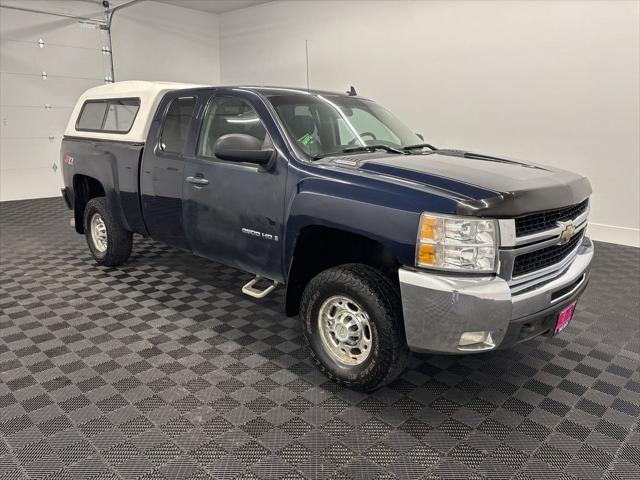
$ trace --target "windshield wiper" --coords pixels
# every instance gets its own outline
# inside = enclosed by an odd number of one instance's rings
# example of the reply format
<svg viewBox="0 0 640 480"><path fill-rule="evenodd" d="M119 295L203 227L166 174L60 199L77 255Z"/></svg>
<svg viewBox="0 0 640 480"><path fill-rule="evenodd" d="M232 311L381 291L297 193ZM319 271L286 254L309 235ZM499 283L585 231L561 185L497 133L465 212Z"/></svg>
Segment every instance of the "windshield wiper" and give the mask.
<svg viewBox="0 0 640 480"><path fill-rule="evenodd" d="M424 148L428 148L433 151L437 151L438 149L430 144L424 143L420 144L409 145L401 148L403 149L401 150L408 151L415 150Z"/></svg>
<svg viewBox="0 0 640 480"><path fill-rule="evenodd" d="M405 155L408 153L400 149L382 144L376 144L374 145L370 145L349 147L336 152L333 152L316 155L312 158L315 160L326 157L338 155L346 153L365 153L372 152L378 150L382 150L391 153L395 153Z"/></svg>
<svg viewBox="0 0 640 480"><path fill-rule="evenodd" d="M392 147L382 144L375 144L371 145L356 146L342 149L342 153L361 152L365 152L378 150L382 150L393 153L405 154L406 152L398 148Z"/></svg>

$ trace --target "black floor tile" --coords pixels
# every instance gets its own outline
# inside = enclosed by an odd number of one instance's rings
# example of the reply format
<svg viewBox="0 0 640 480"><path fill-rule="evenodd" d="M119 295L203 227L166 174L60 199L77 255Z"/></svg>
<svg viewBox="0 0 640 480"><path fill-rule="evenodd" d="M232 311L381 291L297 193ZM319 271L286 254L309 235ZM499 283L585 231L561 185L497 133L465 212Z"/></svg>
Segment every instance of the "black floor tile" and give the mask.
<svg viewBox="0 0 640 480"><path fill-rule="evenodd" d="M569 327L558 338L540 338L507 350L473 356L413 356L408 369L395 383L370 395L352 392L328 381L311 363L296 319L284 317L282 289L263 301L247 298L239 290L251 276L136 236L131 262L120 268L98 267L90 258L85 241L68 226L71 215L59 198L0 203L0 478L99 479L335 479L640 478L640 250L597 242L592 280Z"/></svg>

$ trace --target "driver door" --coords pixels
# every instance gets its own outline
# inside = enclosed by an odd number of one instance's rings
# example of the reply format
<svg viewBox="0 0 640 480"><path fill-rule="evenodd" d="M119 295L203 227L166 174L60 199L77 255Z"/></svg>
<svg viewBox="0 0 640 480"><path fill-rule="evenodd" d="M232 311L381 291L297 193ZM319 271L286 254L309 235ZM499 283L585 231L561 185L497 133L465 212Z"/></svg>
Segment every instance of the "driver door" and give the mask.
<svg viewBox="0 0 640 480"><path fill-rule="evenodd" d="M200 125L199 138L194 150L185 163L183 197L183 215L187 238L192 249L197 254L246 271L279 281L283 280L281 257L281 243L283 227L283 210L287 164L284 158L276 156L269 165L263 166L242 162L227 161L216 157L214 147L216 140L223 135L237 133L252 135L260 140L264 148L272 148L271 136L266 127L264 119L269 116L267 109L253 96L235 92L214 94L209 101Z"/></svg>

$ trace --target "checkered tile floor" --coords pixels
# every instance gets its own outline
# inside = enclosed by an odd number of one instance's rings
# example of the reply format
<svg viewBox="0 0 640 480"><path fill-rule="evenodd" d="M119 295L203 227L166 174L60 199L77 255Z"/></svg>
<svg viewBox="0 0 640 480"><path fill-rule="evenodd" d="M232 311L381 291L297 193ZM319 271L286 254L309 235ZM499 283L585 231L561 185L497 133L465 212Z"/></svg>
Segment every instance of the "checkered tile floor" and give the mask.
<svg viewBox="0 0 640 480"><path fill-rule="evenodd" d="M137 237L131 262L119 269L100 268L91 261L84 239L69 228L70 215L59 198L0 203L0 478L103 479L172 479L195 478L236 479L358 479L507 478L530 479L640 478L640 250L599 243L591 284L577 308L577 316L560 337L539 339L509 350L472 356L411 358L409 369L394 384L371 395L352 392L327 381L312 365L296 320L284 317L282 291L260 302L239 293L248 275Z"/></svg>

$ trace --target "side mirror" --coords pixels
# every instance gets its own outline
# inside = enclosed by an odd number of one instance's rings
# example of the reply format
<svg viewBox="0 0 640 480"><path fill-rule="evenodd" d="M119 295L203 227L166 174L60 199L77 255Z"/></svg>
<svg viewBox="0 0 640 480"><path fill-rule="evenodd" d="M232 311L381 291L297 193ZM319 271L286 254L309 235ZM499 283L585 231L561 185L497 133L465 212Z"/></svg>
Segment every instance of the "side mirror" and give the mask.
<svg viewBox="0 0 640 480"><path fill-rule="evenodd" d="M416 133L416 136L420 138L420 140L424 140L424 138L422 134L418 133Z"/></svg>
<svg viewBox="0 0 640 480"><path fill-rule="evenodd" d="M273 157L274 153L274 149L262 149L262 142L257 138L250 135L249 134L227 134L220 137L214 144L214 152L215 156L223 160L238 162L244 162L265 165L269 163Z"/></svg>

